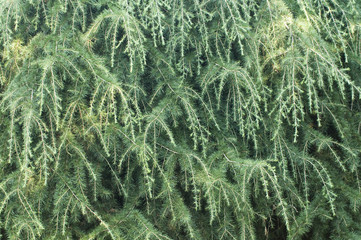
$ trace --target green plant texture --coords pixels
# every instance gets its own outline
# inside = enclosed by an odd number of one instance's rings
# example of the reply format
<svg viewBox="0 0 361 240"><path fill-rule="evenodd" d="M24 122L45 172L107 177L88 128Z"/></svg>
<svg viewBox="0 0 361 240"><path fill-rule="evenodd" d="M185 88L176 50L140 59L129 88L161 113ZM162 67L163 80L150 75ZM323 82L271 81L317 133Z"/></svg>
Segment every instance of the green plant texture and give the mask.
<svg viewBox="0 0 361 240"><path fill-rule="evenodd" d="M361 184L360 180L361 122L361 1L354 0L0 0L0 239L113 239L153 239L256 240L361 239Z"/></svg>

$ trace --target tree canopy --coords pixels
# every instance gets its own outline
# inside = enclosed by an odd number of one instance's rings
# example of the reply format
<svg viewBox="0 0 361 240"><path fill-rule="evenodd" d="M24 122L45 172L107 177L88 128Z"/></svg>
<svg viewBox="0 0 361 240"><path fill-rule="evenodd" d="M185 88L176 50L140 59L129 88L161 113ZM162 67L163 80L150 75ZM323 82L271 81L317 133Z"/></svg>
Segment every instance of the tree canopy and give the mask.
<svg viewBox="0 0 361 240"><path fill-rule="evenodd" d="M361 239L361 185L360 181L361 121L361 1L354 0L78 0L0 0L0 239L295 239Z"/></svg>

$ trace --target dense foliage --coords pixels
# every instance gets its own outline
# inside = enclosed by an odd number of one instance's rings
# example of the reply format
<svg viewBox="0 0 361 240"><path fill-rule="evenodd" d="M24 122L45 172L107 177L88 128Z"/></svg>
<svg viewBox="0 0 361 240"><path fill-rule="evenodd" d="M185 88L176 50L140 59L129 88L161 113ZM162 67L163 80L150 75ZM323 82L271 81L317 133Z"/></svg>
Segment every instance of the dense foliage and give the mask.
<svg viewBox="0 0 361 240"><path fill-rule="evenodd" d="M361 35L361 0L70 0L0 0L0 239L361 239L361 184L359 180L361 140L361 81L360 77Z"/></svg>

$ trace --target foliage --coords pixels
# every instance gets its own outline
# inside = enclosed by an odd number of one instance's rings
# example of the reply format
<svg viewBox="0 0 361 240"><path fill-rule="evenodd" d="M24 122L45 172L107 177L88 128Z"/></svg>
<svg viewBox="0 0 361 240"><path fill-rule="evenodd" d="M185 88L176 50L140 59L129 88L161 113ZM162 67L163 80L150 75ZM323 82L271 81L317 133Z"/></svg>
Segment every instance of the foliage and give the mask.
<svg viewBox="0 0 361 240"><path fill-rule="evenodd" d="M360 71L361 41L361 2L354 0L228 0L220 1L198 0L112 0L0 0L0 225L1 239L361 239L361 188L359 176L361 137L360 133L361 91Z"/></svg>

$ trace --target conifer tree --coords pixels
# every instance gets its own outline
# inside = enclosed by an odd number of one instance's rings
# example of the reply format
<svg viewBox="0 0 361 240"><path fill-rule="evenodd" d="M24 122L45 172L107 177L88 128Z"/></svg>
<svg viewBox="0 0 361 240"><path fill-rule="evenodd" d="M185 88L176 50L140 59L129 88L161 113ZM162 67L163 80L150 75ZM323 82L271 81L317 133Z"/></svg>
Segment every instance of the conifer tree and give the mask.
<svg viewBox="0 0 361 240"><path fill-rule="evenodd" d="M361 80L361 2L357 0L220 0L0 0L0 239L293 239L361 239L361 184L359 180L361 135Z"/></svg>

